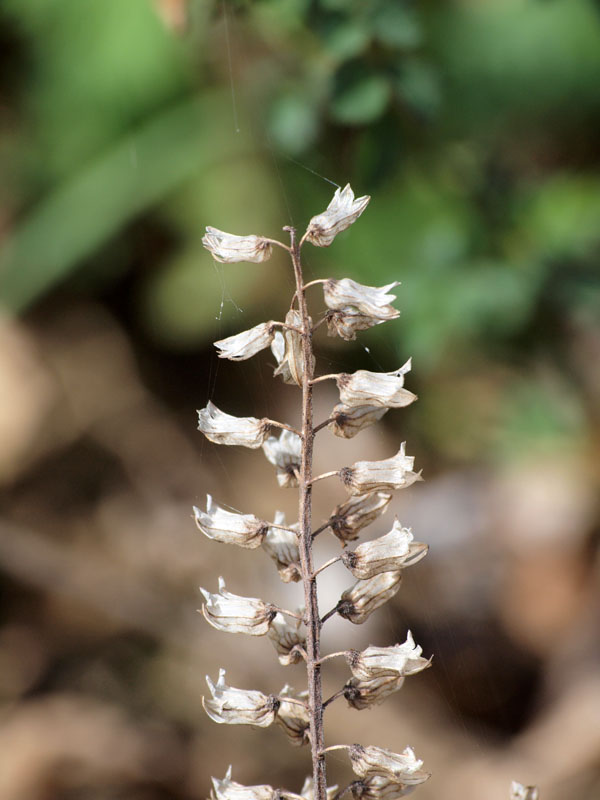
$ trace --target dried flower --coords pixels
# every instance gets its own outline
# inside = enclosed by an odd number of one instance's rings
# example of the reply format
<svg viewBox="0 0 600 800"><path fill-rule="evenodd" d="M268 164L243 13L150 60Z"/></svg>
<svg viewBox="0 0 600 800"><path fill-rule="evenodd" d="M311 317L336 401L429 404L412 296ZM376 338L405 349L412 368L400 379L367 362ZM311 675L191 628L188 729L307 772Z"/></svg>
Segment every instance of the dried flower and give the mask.
<svg viewBox="0 0 600 800"><path fill-rule="evenodd" d="M302 445L302 438L296 434L284 428L278 438L271 436L263 443L263 449L268 461L276 467L277 480L280 487L293 488L299 486L296 474L300 469Z"/></svg>
<svg viewBox="0 0 600 800"><path fill-rule="evenodd" d="M361 494L375 490L384 489L397 489L406 488L416 481L421 480L420 473L413 473L414 457L405 456L405 443L402 443L401 447L397 454L391 458L385 460L372 462L357 462L351 467L345 467L340 472L340 478L352 495Z"/></svg>
<svg viewBox="0 0 600 800"><path fill-rule="evenodd" d="M413 542L413 535L411 530L401 526L397 518L390 532L372 541L361 544L353 551L347 551L342 554L341 559L344 564L356 578L363 579L370 578L378 574L401 569L416 563L427 554L428 548L426 544Z"/></svg>
<svg viewBox="0 0 600 800"><path fill-rule="evenodd" d="M230 263L247 261L257 263L262 262L270 258L272 251L270 242L263 237L254 235L242 236L227 233L212 227L208 226L202 240L204 247L210 251L216 261L223 263Z"/></svg>
<svg viewBox="0 0 600 800"><path fill-rule="evenodd" d="M381 373L359 370L352 374L343 373L339 375L336 380L340 393L340 401L347 407L363 406L367 405L388 408L406 407L418 398L413 393L403 388L404 382L404 375L412 368L410 359L397 370L387 373Z"/></svg>
<svg viewBox="0 0 600 800"><path fill-rule="evenodd" d="M230 512L215 504L209 493L207 497L206 512L194 506L193 508L195 521L199 529L209 538L227 544L234 544L249 549L254 549L260 546L263 541L268 530L268 524L260 520L253 515Z"/></svg>
<svg viewBox="0 0 600 800"><path fill-rule="evenodd" d="M363 624L373 612L393 597L399 590L402 578L401 571L379 574L367 580L360 580L343 593L336 607L337 613L355 624Z"/></svg>
<svg viewBox="0 0 600 800"><path fill-rule="evenodd" d="M279 662L285 666L299 662L303 660L300 649L305 650L306 646L306 636L301 619L291 619L289 620L280 613L277 613L271 624L268 635L274 646L278 655Z"/></svg>
<svg viewBox="0 0 600 800"><path fill-rule="evenodd" d="M350 706L358 710L363 710L374 705L378 705L391 694L400 689L404 681L403 677L389 676L380 677L369 680L359 680L354 678L347 682L344 688L344 696Z"/></svg>
<svg viewBox="0 0 600 800"><path fill-rule="evenodd" d="M343 311L328 311L325 318L327 323L328 336L338 336L346 341L351 341L356 339L357 332L367 330L385 321L376 319L373 317L365 315L351 309L347 309Z"/></svg>
<svg viewBox="0 0 600 800"><path fill-rule="evenodd" d="M340 437L347 438L352 438L363 429L373 424L378 421L387 413L388 409L371 405L367 405L354 407L348 407L343 404L336 404L331 415L336 418L328 426L332 433Z"/></svg>
<svg viewBox="0 0 600 800"><path fill-rule="evenodd" d="M275 563L282 581L286 583L299 581L302 577L297 533L292 530L286 530L282 528L269 526L263 541L263 549ZM274 525L285 526L285 515L278 510L275 514Z"/></svg>
<svg viewBox="0 0 600 800"><path fill-rule="evenodd" d="M343 542L356 540L361 530L369 525L386 511L393 495L383 492L371 492L366 494L357 494L335 508L334 512L329 522L329 526L335 535Z"/></svg>
<svg viewBox="0 0 600 800"><path fill-rule="evenodd" d="M291 686L286 684L279 694L278 699L280 704L277 713L276 722L281 726L293 745L300 746L308 743L309 739L310 716L306 703L308 696L308 691L295 693ZM288 698L299 702L292 702Z"/></svg>
<svg viewBox="0 0 600 800"><path fill-rule="evenodd" d="M328 279L323 286L324 301L328 308L335 311L340 311L350 309L355 310L364 315L374 318L378 321L384 321L397 318L401 313L389 303L396 301L396 295L388 293L400 284L396 281L381 287L373 287L361 284L349 278L337 279Z"/></svg>
<svg viewBox="0 0 600 800"><path fill-rule="evenodd" d="M316 246L325 247L331 245L336 235L349 227L362 213L370 200L369 196L360 197L355 199L354 194L348 183L343 189L337 188L334 195L325 212L315 216L311 219L304 238Z"/></svg>
<svg viewBox="0 0 600 800"><path fill-rule="evenodd" d="M208 716L216 722L222 724L247 724L262 727L266 727L272 724L275 718L279 704L278 699L272 696L267 696L258 691L247 691L225 685L225 670L220 668L218 680L216 686L207 675L206 680L212 696L211 699L202 698L202 704Z"/></svg>
<svg viewBox="0 0 600 800"><path fill-rule="evenodd" d="M295 384L301 387L304 373L304 357L301 334L297 330L285 329L283 334L278 331L274 335L271 349L278 363L278 367L274 370L274 375L281 375L285 383ZM292 309L286 314L285 324L298 329L302 329L302 318L298 311ZM312 321L309 317L308 323L312 326ZM314 356L313 358L313 370L314 368Z"/></svg>
<svg viewBox="0 0 600 800"><path fill-rule="evenodd" d="M268 785L244 786L231 780L232 768L230 765L223 780L219 780L213 777L212 780L214 790L211 794L211 800L275 800L275 793L272 787Z"/></svg>
<svg viewBox="0 0 600 800"><path fill-rule="evenodd" d="M516 781L511 781L511 791L510 800L538 800L539 794L539 789L535 786L526 786Z"/></svg>
<svg viewBox="0 0 600 800"><path fill-rule="evenodd" d="M269 434L270 424L265 418L261 420L251 417L236 417L220 411L210 400L206 407L198 411L198 429L211 441L218 444L233 445L239 445L255 449L262 446Z"/></svg>
<svg viewBox="0 0 600 800"><path fill-rule="evenodd" d="M300 794L291 793L284 790L278 790L278 800L314 800L314 785L312 776L308 776L305 780ZM334 786L326 788L326 800L333 800L337 792L339 786L335 785Z"/></svg>
<svg viewBox="0 0 600 800"><path fill-rule="evenodd" d="M409 630L405 643L387 647L380 647L370 646L361 652L354 650L347 651L346 659L354 677L359 680L366 681L386 676L403 677L417 673L430 666L431 660L422 657L422 648L415 644L411 633Z"/></svg>
<svg viewBox="0 0 600 800"><path fill-rule="evenodd" d="M224 358L236 361L246 360L271 345L275 333L273 321L269 321L257 325L247 330L240 333L215 342L214 345L220 352L218 354L219 358Z"/></svg>
<svg viewBox="0 0 600 800"><path fill-rule="evenodd" d="M375 775L359 781L352 782L351 790L354 800L395 800L412 793L415 789L417 785L409 785L399 782L387 776Z"/></svg>
<svg viewBox="0 0 600 800"><path fill-rule="evenodd" d="M376 775L384 776L409 785L417 785L424 782L430 775L422 770L423 762L416 757L412 748L408 747L400 754L381 748L373 746L366 747L359 745L352 745L348 751L354 772L362 778L366 778Z"/></svg>
<svg viewBox="0 0 600 800"><path fill-rule="evenodd" d="M220 576L218 580L219 594L213 594L200 587L200 590L206 601L202 608L202 612L207 622L217 629L225 632L236 633L243 633L256 636L266 634L277 612L275 607L256 598L250 598L234 595L226 590L224 579Z"/></svg>

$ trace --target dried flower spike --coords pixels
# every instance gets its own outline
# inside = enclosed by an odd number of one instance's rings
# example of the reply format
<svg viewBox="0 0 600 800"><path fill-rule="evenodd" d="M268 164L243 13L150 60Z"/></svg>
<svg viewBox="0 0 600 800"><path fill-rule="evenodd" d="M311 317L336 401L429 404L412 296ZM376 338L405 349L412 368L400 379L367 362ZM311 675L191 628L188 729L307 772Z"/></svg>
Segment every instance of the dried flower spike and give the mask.
<svg viewBox="0 0 600 800"><path fill-rule="evenodd" d="M242 236L227 233L213 227L207 226L202 242L205 248L209 250L216 261L223 263L245 262L244 261L257 263L265 261L270 258L272 251L270 241L262 237L254 235Z"/></svg>
<svg viewBox="0 0 600 800"><path fill-rule="evenodd" d="M213 683L208 675L206 679L211 695L210 699L202 698L203 707L210 718L220 724L247 724L260 727L267 727L273 723L279 706L279 701L274 696L267 696L258 691L247 691L227 686L225 682L225 669L220 669L217 684Z"/></svg>
<svg viewBox="0 0 600 800"><path fill-rule="evenodd" d="M268 631L277 611L275 607L256 598L249 598L235 595L227 591L223 577L219 577L219 594L213 594L200 587L200 590L204 597L206 602L202 607L202 612L206 620L215 628L221 631L233 633L243 633L256 636L265 635Z"/></svg>
<svg viewBox="0 0 600 800"><path fill-rule="evenodd" d="M332 243L336 235L349 227L362 213L370 200L369 196L360 197L355 199L354 194L348 183L343 189L337 188L334 195L325 212L315 216L310 220L304 239L319 247L327 247Z"/></svg>

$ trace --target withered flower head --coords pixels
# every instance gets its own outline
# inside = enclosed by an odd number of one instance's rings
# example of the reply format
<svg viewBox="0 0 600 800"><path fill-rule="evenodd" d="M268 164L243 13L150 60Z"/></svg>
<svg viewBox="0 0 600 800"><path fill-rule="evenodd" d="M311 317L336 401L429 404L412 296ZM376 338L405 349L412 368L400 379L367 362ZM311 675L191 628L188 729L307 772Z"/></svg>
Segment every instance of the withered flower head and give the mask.
<svg viewBox="0 0 600 800"><path fill-rule="evenodd" d="M417 673L430 666L432 660L422 657L422 648L415 644L411 633L409 630L405 643L387 647L380 647L370 646L361 652L354 650L347 651L346 659L355 678L362 681L368 681L376 678L387 677L404 677Z"/></svg>
<svg viewBox="0 0 600 800"><path fill-rule="evenodd" d="M408 785L397 781L387 776L374 775L368 778L354 782L351 789L354 800L394 800L409 795L416 789L416 785Z"/></svg>
<svg viewBox="0 0 600 800"><path fill-rule="evenodd" d="M366 494L357 494L336 507L329 522L329 526L335 535L343 542L356 540L361 530L369 525L386 511L393 495L383 492L371 492Z"/></svg>
<svg viewBox="0 0 600 800"><path fill-rule="evenodd" d="M251 635L263 635L267 633L277 612L271 604L267 604L259 599L234 595L226 590L224 579L219 576L219 594L213 594L200 587L200 590L204 597L206 602L202 607L202 612L207 622L217 629L225 632L236 633L243 633Z"/></svg>
<svg viewBox="0 0 600 800"><path fill-rule="evenodd" d="M306 635L302 621L293 618L289 619L285 617L280 613L277 613L271 624L268 634L269 638L272 642L278 655L279 662L285 666L303 661L299 648L306 649Z"/></svg>
<svg viewBox="0 0 600 800"><path fill-rule="evenodd" d="M352 341L356 339L356 334L361 331L367 330L385 321L374 318L348 308L347 310L334 311L332 310L328 311L325 318L327 323L328 335L331 337L338 336L346 341Z"/></svg>
<svg viewBox="0 0 600 800"><path fill-rule="evenodd" d="M302 440L298 435L283 428L279 437L270 436L263 444L263 450L268 461L276 467L277 480L280 487L293 488L299 485L295 474L300 471Z"/></svg>
<svg viewBox="0 0 600 800"><path fill-rule="evenodd" d="M301 335L296 330L284 329L284 334L278 331L274 334L271 349L278 363L278 367L274 370L274 375L281 375L284 382L301 386L304 373L304 358ZM286 324L298 329L302 329L302 319L300 313L292 308L287 314L285 320ZM313 324L309 316L309 325ZM313 370L315 361L313 355Z"/></svg>
<svg viewBox="0 0 600 800"><path fill-rule="evenodd" d="M277 800L314 800L314 786L312 776L308 776L305 780L300 794L289 792L285 790L278 790L278 796ZM326 788L326 800L333 800L338 790L338 786L334 784L334 786Z"/></svg>
<svg viewBox="0 0 600 800"><path fill-rule="evenodd" d="M275 333L272 320L257 325L245 331L218 341L214 342L214 346L219 350L218 357L236 361L246 360L271 345Z"/></svg>
<svg viewBox="0 0 600 800"><path fill-rule="evenodd" d="M362 213L370 200L369 196L360 197L355 199L354 194L348 183L343 189L337 188L335 193L325 212L315 216L311 219L304 238L316 246L325 247L331 245L336 235L349 227Z"/></svg>
<svg viewBox="0 0 600 800"><path fill-rule="evenodd" d="M274 722L279 702L274 696L267 696L258 691L247 691L225 685L225 670L220 668L218 680L216 686L207 675L206 680L212 697L208 699L202 698L202 704L209 717L219 724L247 724L265 728Z"/></svg>
<svg viewBox="0 0 600 800"><path fill-rule="evenodd" d="M405 407L413 402L418 398L413 393L403 388L404 382L404 376L411 368L411 359L396 371L385 373L381 373L359 370L352 374L343 373L338 376L336 381L340 392L340 401L347 407L366 406L374 406L386 408L394 408Z"/></svg>
<svg viewBox="0 0 600 800"><path fill-rule="evenodd" d="M211 800L275 800L275 793L272 787L268 785L244 786L231 780L232 769L229 765L225 778L220 780L213 777L212 781L214 789L211 793Z"/></svg>
<svg viewBox="0 0 600 800"><path fill-rule="evenodd" d="M408 747L400 754L379 747L371 746L352 745L348 751L353 770L360 778L367 778L377 775L383 776L408 785L418 785L428 779L431 775L422 770L423 762L416 757L412 748Z"/></svg>
<svg viewBox="0 0 600 800"><path fill-rule="evenodd" d="M263 237L254 235L242 236L227 233L212 227L207 226L202 242L205 248L209 250L216 261L223 263L241 262L245 261L257 263L262 262L270 258L272 251L271 244Z"/></svg>
<svg viewBox="0 0 600 800"><path fill-rule="evenodd" d="M397 489L406 488L416 481L421 479L420 474L412 471L414 463L414 457L406 456L404 442L397 454L391 458L385 460L372 462L357 462L351 467L345 467L340 472L340 477L351 495L355 495L382 489Z"/></svg>
<svg viewBox="0 0 600 800"><path fill-rule="evenodd" d="M279 706L275 722L280 725L290 740L292 745L301 746L309 742L309 735L310 717L306 703L308 696L308 691L295 693L291 686L286 684L278 696ZM297 702L290 702L290 700L300 701L303 705Z"/></svg>
<svg viewBox="0 0 600 800"><path fill-rule="evenodd" d="M255 449L262 446L269 434L270 426L266 420L261 420L251 417L236 417L220 411L210 400L206 407L198 411L198 429L211 441L218 444L243 446Z"/></svg>
<svg viewBox="0 0 600 800"><path fill-rule="evenodd" d="M358 710L362 710L381 703L391 694L400 689L404 681L402 677L388 675L368 680L361 680L354 678L347 682L344 688L344 696L350 706Z"/></svg>
<svg viewBox="0 0 600 800"><path fill-rule="evenodd" d="M535 786L526 786L516 781L512 781L511 788L510 800L538 800L539 794L539 789Z"/></svg>
<svg viewBox="0 0 600 800"><path fill-rule="evenodd" d="M363 429L373 424L381 419L387 413L388 408L369 405L352 407L348 407L341 403L335 406L332 413L334 419L328 426L332 433L343 438L352 438Z"/></svg>
<svg viewBox="0 0 600 800"><path fill-rule="evenodd" d="M393 597L399 590L402 578L401 571L378 574L372 578L365 580L360 580L342 594L336 608L338 614L355 624L363 624L373 612Z"/></svg>
<svg viewBox="0 0 600 800"><path fill-rule="evenodd" d="M207 497L206 512L194 506L194 518L199 529L209 538L227 544L234 544L249 549L253 549L259 547L263 541L268 529L268 525L253 515L230 512L215 504L209 493Z"/></svg>
<svg viewBox="0 0 600 800"><path fill-rule="evenodd" d="M428 549L427 545L413 541L413 535L411 530L401 526L400 522L396 519L390 532L372 541L361 544L353 551L347 551L342 554L341 559L344 564L356 578L363 579L370 578L378 574L398 570L414 564L426 555Z"/></svg>
<svg viewBox="0 0 600 800"><path fill-rule="evenodd" d="M269 526L263 541L263 549L275 563L282 581L286 583L299 581L302 577L297 533L291 530L285 530L279 527L273 527ZM285 526L285 515L278 510L275 515L274 524Z"/></svg>
<svg viewBox="0 0 600 800"><path fill-rule="evenodd" d="M361 314L374 318L378 321L382 321L394 319L400 315L399 311L389 304L396 300L396 295L388 293L400 284L396 281L381 287L373 287L361 284L349 278L344 278L339 280L329 279L323 284L324 301L328 308L335 311L350 309L355 310Z"/></svg>

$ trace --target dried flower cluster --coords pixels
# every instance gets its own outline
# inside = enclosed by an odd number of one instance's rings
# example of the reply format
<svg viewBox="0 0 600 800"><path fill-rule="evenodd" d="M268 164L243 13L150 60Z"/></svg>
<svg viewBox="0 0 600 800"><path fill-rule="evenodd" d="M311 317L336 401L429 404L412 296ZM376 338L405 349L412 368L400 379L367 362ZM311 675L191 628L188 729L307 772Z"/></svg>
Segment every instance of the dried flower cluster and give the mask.
<svg viewBox="0 0 600 800"><path fill-rule="evenodd" d="M264 418L230 416L210 402L198 412L198 429L213 443L262 449L281 488L298 488L299 520L289 525L281 512L276 512L272 524L249 513L229 512L207 496L206 511L194 508L196 526L210 539L248 549L262 548L275 564L282 582L303 582L304 606L294 613L258 598L242 597L227 591L223 578L219 578L218 594L202 588L202 613L209 624L221 631L269 637L282 666L305 661L308 689L296 693L288 684L274 695L228 686L221 668L216 684L207 676L210 697L202 699L205 710L215 722L263 727L278 723L293 745L311 745L312 770L299 795L266 785L245 786L231 780L231 766L222 781L213 777L212 800L334 800L349 791L356 800L393 800L406 795L430 777L410 746L397 753L377 747L357 744L325 746L323 718L327 705L342 695L351 707L359 710L374 706L401 687L406 678L431 665L408 631L405 643L322 655L320 640L322 626L334 614L360 625L399 591L403 570L425 557L427 550L397 518L388 533L349 550L348 545L387 510L393 491L406 488L421 478L402 443L395 455L380 461L361 461L324 475L313 476L312 459L315 434L326 427L334 435L349 439L380 419L389 409L406 407L418 398L403 386L411 361L391 372L360 371L315 377L314 330L325 321L330 335L353 341L357 333L400 316L394 307L396 282L380 287L365 286L347 278L303 282L300 249L305 242L325 248L364 212L370 197L355 198L350 186L337 190L326 210L312 218L300 241L289 227L290 245L257 235L239 236L208 227L202 242L218 262L228 263L240 261L262 262L272 257L273 245L289 252L297 289L284 321L265 321L243 332L215 342L219 357L235 361L246 360L269 347L277 364L274 373L302 390L302 428ZM321 616L317 604L317 574L339 560L356 580L329 612ZM315 530L312 524L312 490L317 481L338 476L349 497L333 510L328 520ZM328 700L322 700L321 665L334 656L345 656L352 678ZM356 778L341 792L326 783L325 753L345 749ZM314 426L312 396L316 383L329 379L335 380L340 396L328 419ZM343 554L315 569L313 562L314 537L328 529L342 542ZM306 289L321 283L326 313L315 325L307 310ZM536 798L533 792L514 783L513 798Z"/></svg>

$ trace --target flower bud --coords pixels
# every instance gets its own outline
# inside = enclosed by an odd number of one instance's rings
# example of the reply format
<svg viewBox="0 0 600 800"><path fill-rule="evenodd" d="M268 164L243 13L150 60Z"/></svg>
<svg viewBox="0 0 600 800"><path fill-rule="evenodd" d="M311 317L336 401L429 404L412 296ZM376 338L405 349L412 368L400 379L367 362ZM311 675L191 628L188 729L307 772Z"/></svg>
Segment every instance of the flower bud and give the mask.
<svg viewBox="0 0 600 800"><path fill-rule="evenodd" d="M348 407L343 404L339 404L334 407L332 414L335 418L328 426L331 431L335 435L345 438L352 438L364 428L378 421L387 413L388 409L371 405L367 405L354 407Z"/></svg>
<svg viewBox="0 0 600 800"><path fill-rule="evenodd" d="M296 474L300 469L302 445L302 437L284 428L278 438L272 436L267 439L262 446L268 461L276 467L277 480L280 487L293 488L298 486Z"/></svg>
<svg viewBox="0 0 600 800"><path fill-rule="evenodd" d="M422 657L422 648L414 643L412 635L409 630L405 643L387 647L380 647L370 646L361 652L354 650L347 651L346 659L354 677L361 681L368 681L373 679L387 676L398 677L405 677L421 671L430 666L432 660Z"/></svg>
<svg viewBox="0 0 600 800"><path fill-rule="evenodd" d="M351 786L351 790L354 800L394 800L411 794L415 789L416 785L408 785L397 781L387 776L374 775L370 777L359 781L355 781Z"/></svg>
<svg viewBox="0 0 600 800"><path fill-rule="evenodd" d="M212 781L214 789L211 793L211 800L275 800L275 793L272 787L268 785L244 786L231 780L232 769L230 765L223 780L219 780L213 777Z"/></svg>
<svg viewBox="0 0 600 800"><path fill-rule="evenodd" d="M241 262L245 261L257 263L262 262L270 258L272 251L270 242L263 237L254 235L242 236L227 233L215 228L207 226L202 242L205 248L209 250L216 261L223 263Z"/></svg>
<svg viewBox="0 0 600 800"><path fill-rule="evenodd" d="M516 781L512 781L511 786L511 791L510 800L538 800L539 794L539 789L535 786L525 786Z"/></svg>
<svg viewBox="0 0 600 800"><path fill-rule="evenodd" d="M281 613L277 613L271 624L268 634L269 638L272 642L278 655L279 662L285 666L297 663L303 660L299 648L306 649L306 634L301 620L291 619L286 618Z"/></svg>
<svg viewBox="0 0 600 800"><path fill-rule="evenodd" d="M299 581L302 577L297 533L277 527L268 527L263 543L263 549L275 563L282 581L286 583ZM275 515L275 525L285 525L285 515L281 512L277 511Z"/></svg>
<svg viewBox="0 0 600 800"><path fill-rule="evenodd" d="M268 530L268 524L260 520L253 515L230 512L213 503L212 497L209 493L207 496L206 513L197 507L193 507L195 520L199 529L210 539L228 544L234 544L249 549L254 549L260 546L263 541Z"/></svg>
<svg viewBox="0 0 600 800"><path fill-rule="evenodd" d="M351 309L356 311L363 315L374 318L378 321L384 321L397 318L401 313L389 304L396 300L396 296L388 292L400 284L396 281L381 287L374 287L363 285L347 277L339 280L331 279L327 280L323 286L324 301L328 308L335 311Z"/></svg>
<svg viewBox="0 0 600 800"><path fill-rule="evenodd" d="M262 727L267 727L273 723L279 706L279 701L274 696L267 696L258 691L247 691L225 685L225 670L220 668L218 681L216 686L207 675L206 680L212 696L211 699L202 698L203 707L210 718L220 724L247 724Z"/></svg>
<svg viewBox="0 0 600 800"><path fill-rule="evenodd" d="M269 321L257 325L252 328L237 334L218 341L214 342L214 346L220 351L218 354L219 358L224 358L235 361L245 360L271 345L275 332L273 326L273 321Z"/></svg>
<svg viewBox="0 0 600 800"><path fill-rule="evenodd" d="M355 199L354 194L348 183L343 189L337 188L334 195L325 212L311 218L304 238L316 246L325 247L331 245L336 235L350 226L362 213L370 200L369 196L360 197Z"/></svg>
<svg viewBox="0 0 600 800"><path fill-rule="evenodd" d="M351 679L344 687L344 695L350 706L358 710L363 710L372 706L379 704L391 694L401 688L404 681L403 677L389 676L380 677L369 680L359 680L355 678Z"/></svg>
<svg viewBox="0 0 600 800"><path fill-rule="evenodd" d="M414 457L405 456L405 443L402 443L401 447L397 454L391 458L385 460L372 462L357 462L351 467L345 467L340 472L340 478L350 493L355 495L381 489L395 489L406 488L416 481L421 480L420 473L413 473Z"/></svg>
<svg viewBox="0 0 600 800"><path fill-rule="evenodd" d="M381 748L373 746L364 747L360 745L353 745L348 751L353 770L360 778L368 778L376 775L383 776L408 785L418 785L428 779L430 774L422 771L423 761L416 758L413 749L408 747L400 754Z"/></svg>
<svg viewBox="0 0 600 800"><path fill-rule="evenodd" d="M274 334L271 349L278 363L278 367L274 370L274 375L281 375L285 383L295 384L301 387L304 373L304 357L301 334L295 330L285 329L283 334L278 331ZM286 314L285 323L298 329L302 329L302 317L297 310L292 309ZM309 317L309 325L313 326L312 321ZM315 361L313 355L313 370Z"/></svg>
<svg viewBox="0 0 600 800"><path fill-rule="evenodd" d="M289 702L288 698L306 703L308 696L308 690L296 694L290 685L285 685L278 696L279 706L275 722L280 725L290 740L291 744L295 746L301 746L309 742L309 736L310 718L308 709L306 705L301 705L296 702Z"/></svg>
<svg viewBox="0 0 600 800"><path fill-rule="evenodd" d="M353 551L345 551L340 558L344 564L357 579L368 579L378 574L398 570L415 564L425 556L428 550L427 545L413 541L413 535L410 529L403 528L396 518L391 532L372 541L361 544Z"/></svg>
<svg viewBox="0 0 600 800"><path fill-rule="evenodd" d="M234 595L226 590L224 579L219 576L219 594L212 594L202 588L200 590L206 601L202 608L202 612L207 622L217 629L225 632L238 633L243 633L256 636L266 634L277 612L273 605L264 603L262 600Z"/></svg>
<svg viewBox="0 0 600 800"><path fill-rule="evenodd" d="M379 574L367 580L360 580L342 594L336 608L338 614L355 624L363 624L373 612L393 597L399 590L402 578L401 571Z"/></svg>
<svg viewBox="0 0 600 800"><path fill-rule="evenodd" d="M264 419L260 420L252 417L236 417L220 411L210 400L206 407L198 411L198 429L211 441L218 444L243 446L255 449L262 446L269 434L270 426L269 422Z"/></svg>
<svg viewBox="0 0 600 800"><path fill-rule="evenodd" d="M340 393L340 401L347 407L363 406L367 405L388 408L406 407L418 398L413 393L403 388L404 382L404 376L411 368L411 359L397 370L389 373L381 373L359 370L352 374L343 373L339 375L336 380Z"/></svg>
<svg viewBox="0 0 600 800"><path fill-rule="evenodd" d="M363 495L357 494L336 507L329 522L329 526L335 535L343 542L356 540L361 530L369 525L386 511L393 495L382 492L372 492Z"/></svg>

